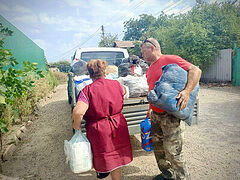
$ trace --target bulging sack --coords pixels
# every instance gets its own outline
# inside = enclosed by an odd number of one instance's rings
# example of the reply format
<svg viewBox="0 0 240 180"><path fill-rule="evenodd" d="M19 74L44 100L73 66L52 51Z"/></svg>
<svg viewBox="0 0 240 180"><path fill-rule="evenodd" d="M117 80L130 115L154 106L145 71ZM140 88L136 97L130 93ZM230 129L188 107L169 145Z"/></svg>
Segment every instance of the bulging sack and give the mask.
<svg viewBox="0 0 240 180"><path fill-rule="evenodd" d="M196 86L191 93L186 108L180 111L180 107L181 106L177 107L178 100L176 97L178 96L179 92L183 90L186 86L188 73L176 64L168 64L162 68L163 73L159 80L155 83L155 88L148 93L148 99L149 103L156 107L157 107L164 110L178 118L183 120L189 125L193 124L192 123L192 118L194 111L194 104L195 104L199 88L199 84L196 85Z"/></svg>
<svg viewBox="0 0 240 180"><path fill-rule="evenodd" d="M69 162L72 172L76 173L80 173L88 171L92 168L92 154L91 147L90 143L84 134L79 130L75 132L75 133L71 139L70 141L65 140L64 143L64 151L66 156L66 160L67 164Z"/></svg>
<svg viewBox="0 0 240 180"><path fill-rule="evenodd" d="M72 64L71 63L70 70L70 71L74 73L74 76L78 76L85 75L88 73L87 67L87 63L86 62L82 60L78 60L78 61Z"/></svg>
<svg viewBox="0 0 240 180"><path fill-rule="evenodd" d="M148 88L146 76L145 75L140 77L136 77L129 75L125 77L121 77L117 80L122 84L123 84L128 87L129 87L129 97L131 98L135 97L146 96L148 92Z"/></svg>

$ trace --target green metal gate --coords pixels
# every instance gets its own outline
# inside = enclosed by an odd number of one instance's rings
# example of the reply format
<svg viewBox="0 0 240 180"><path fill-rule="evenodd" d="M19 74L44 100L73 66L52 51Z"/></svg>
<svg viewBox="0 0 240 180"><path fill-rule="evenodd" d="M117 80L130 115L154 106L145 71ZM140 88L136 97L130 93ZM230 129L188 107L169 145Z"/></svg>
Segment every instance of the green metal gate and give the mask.
<svg viewBox="0 0 240 180"><path fill-rule="evenodd" d="M240 48L238 48L237 49L236 44L234 44L234 49L233 64L233 77L232 84L236 86L240 86Z"/></svg>

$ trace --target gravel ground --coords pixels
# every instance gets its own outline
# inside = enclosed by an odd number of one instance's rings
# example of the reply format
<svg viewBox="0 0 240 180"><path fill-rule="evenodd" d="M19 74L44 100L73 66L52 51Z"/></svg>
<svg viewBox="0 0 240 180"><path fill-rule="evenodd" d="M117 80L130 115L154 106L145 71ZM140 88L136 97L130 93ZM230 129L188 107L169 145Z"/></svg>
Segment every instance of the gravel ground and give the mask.
<svg viewBox="0 0 240 180"><path fill-rule="evenodd" d="M184 146L185 156L190 173L193 180L235 180L240 179L240 87L212 87L202 86L199 94L200 104L200 110L198 124L191 127L186 126L185 133L185 142ZM95 174L94 170L81 174L75 174L71 172L69 165L65 163L65 158L63 148L63 143L65 139L70 139L72 135L71 120L71 108L67 101L67 95L66 84L57 87L56 92L51 98L46 100L40 107L38 119L34 121L26 138L19 144L15 153L9 160L3 163L3 174L8 176L19 177L22 179L45 180L45 179L72 180L78 179L85 180L90 180L95 179ZM152 152L148 153L140 149L138 140L139 136L131 137L133 146L134 160L127 166L123 168L123 180L150 180L160 172L157 167L156 161Z"/></svg>

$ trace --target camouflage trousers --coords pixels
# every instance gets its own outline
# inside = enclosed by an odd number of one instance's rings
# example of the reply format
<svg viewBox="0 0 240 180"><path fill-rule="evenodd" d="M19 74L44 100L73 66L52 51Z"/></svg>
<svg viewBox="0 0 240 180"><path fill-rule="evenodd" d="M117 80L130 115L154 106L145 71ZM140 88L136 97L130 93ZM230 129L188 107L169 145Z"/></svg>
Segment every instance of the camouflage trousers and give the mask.
<svg viewBox="0 0 240 180"><path fill-rule="evenodd" d="M183 139L182 124L180 127L181 120L165 112L158 113L153 111L151 115L152 133L153 149L157 163L159 168L162 173L163 177L171 179L182 180L186 180L190 179L187 169L185 161L183 157L183 153L182 149L183 145Z"/></svg>

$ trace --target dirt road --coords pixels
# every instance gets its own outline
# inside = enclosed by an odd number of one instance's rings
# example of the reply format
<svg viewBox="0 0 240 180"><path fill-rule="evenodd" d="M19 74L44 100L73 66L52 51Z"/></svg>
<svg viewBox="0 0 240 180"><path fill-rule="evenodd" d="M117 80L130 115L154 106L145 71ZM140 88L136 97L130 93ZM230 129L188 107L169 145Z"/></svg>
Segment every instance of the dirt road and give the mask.
<svg viewBox="0 0 240 180"><path fill-rule="evenodd" d="M186 127L185 132L185 142L184 146L185 156L190 173L193 180L235 180L240 179L240 87L214 87L210 88L202 87L199 94L200 104L199 124L191 127ZM71 180L79 179L84 180L90 180L95 179L95 172L92 170L83 174L73 174L70 169L68 164L65 163L65 158L63 148L63 140L71 138L72 134L71 121L71 109L67 102L67 96L66 85L61 85L57 87L57 91L52 98L47 100L40 109L38 118L31 127L28 135L18 147L16 151L10 160L3 163L3 174L10 176L19 177L23 179L44 180L46 179ZM123 169L124 180L151 180L156 174L160 173L158 169L152 152L149 153L142 151L136 142L136 139L132 138L134 154L134 159L132 163Z"/></svg>

